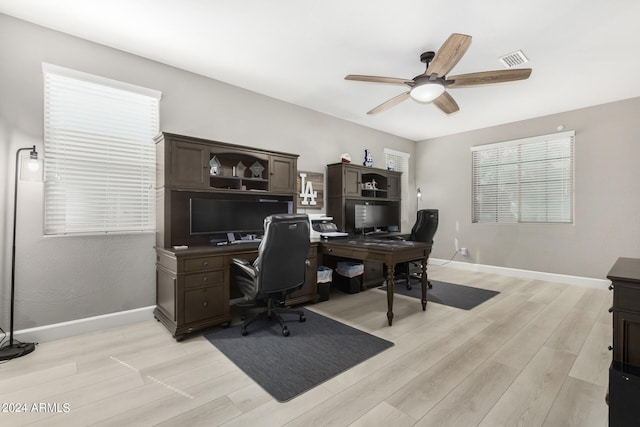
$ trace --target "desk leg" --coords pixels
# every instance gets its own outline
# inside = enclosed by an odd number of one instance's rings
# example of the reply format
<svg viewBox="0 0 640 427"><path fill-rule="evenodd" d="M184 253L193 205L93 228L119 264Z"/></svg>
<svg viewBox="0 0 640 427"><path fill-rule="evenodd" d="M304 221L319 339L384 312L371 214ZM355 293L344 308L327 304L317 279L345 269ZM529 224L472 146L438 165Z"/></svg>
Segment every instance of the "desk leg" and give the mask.
<svg viewBox="0 0 640 427"><path fill-rule="evenodd" d="M426 310L427 298L427 285L428 281L427 274L427 258L426 256L422 258L422 275L421 279L422 293L422 308L424 312Z"/></svg>
<svg viewBox="0 0 640 427"><path fill-rule="evenodd" d="M392 263L386 264L387 268L387 295L388 311L387 313L388 323L391 327L394 316L393 313L394 284L394 277L395 273L394 271L395 265Z"/></svg>

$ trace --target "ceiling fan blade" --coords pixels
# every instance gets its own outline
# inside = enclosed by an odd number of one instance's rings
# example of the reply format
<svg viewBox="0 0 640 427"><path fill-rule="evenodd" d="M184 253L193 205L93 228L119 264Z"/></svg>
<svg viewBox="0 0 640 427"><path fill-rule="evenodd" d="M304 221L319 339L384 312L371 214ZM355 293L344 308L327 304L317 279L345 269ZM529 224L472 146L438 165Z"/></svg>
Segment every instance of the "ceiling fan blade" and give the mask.
<svg viewBox="0 0 640 427"><path fill-rule="evenodd" d="M368 82L378 83L399 84L405 84L413 82L411 79L406 79L387 77L372 76L362 75L347 75L344 80L350 80Z"/></svg>
<svg viewBox="0 0 640 427"><path fill-rule="evenodd" d="M438 77L443 77L455 66L465 53L471 43L472 37L464 34L453 33L444 43L435 55L434 59L430 63L426 71L426 75L437 74Z"/></svg>
<svg viewBox="0 0 640 427"><path fill-rule="evenodd" d="M447 86L452 87L488 84L522 80L527 79L533 70L528 68L526 69L500 70L463 74L447 77L447 80L451 80L454 82Z"/></svg>
<svg viewBox="0 0 640 427"><path fill-rule="evenodd" d="M436 106L444 112L444 113L449 114L453 113L459 110L459 107L454 99L445 91L437 98L433 102Z"/></svg>
<svg viewBox="0 0 640 427"><path fill-rule="evenodd" d="M392 98L384 102L371 110L366 113L368 114L375 114L386 110L392 107L409 98L409 91L405 92Z"/></svg>

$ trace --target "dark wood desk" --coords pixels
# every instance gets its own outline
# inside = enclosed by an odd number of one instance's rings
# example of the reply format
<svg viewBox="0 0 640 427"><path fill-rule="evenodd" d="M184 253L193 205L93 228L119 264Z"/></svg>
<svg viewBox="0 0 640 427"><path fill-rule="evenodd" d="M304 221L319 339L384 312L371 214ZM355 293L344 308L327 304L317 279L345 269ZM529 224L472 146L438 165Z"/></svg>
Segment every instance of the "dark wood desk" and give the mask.
<svg viewBox="0 0 640 427"><path fill-rule="evenodd" d="M320 253L333 256L365 261L366 260L382 262L387 266L387 302L388 308L387 315L389 327L393 324L393 308L395 264L403 262L422 260L422 295L421 302L423 311L426 310L427 298L427 262L431 247L431 243L388 239L382 239L358 237L354 238L329 240L323 241L318 248Z"/></svg>

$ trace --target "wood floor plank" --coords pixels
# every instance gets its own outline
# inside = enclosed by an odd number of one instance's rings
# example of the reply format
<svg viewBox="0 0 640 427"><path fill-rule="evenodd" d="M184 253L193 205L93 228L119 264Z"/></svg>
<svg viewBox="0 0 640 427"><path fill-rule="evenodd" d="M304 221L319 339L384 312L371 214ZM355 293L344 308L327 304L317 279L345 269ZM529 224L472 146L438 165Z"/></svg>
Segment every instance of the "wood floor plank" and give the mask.
<svg viewBox="0 0 640 427"><path fill-rule="evenodd" d="M517 376L518 370L491 360L485 362L472 372L463 382L444 398L422 418L414 425L419 426L449 426L453 427L466 426L475 426L479 423Z"/></svg>
<svg viewBox="0 0 640 427"><path fill-rule="evenodd" d="M488 336L479 336L468 340L462 345L450 352L437 363L427 370L409 381L386 399L389 404L417 419L421 418L437 404L442 399L454 389L492 354L501 342L499 338ZM433 351L438 351L435 347Z"/></svg>
<svg viewBox="0 0 640 427"><path fill-rule="evenodd" d="M555 332L559 325L567 316L579 299L582 293L565 287L564 291L555 299L548 304L538 313L532 321L525 325L517 332L513 336L510 340L498 349L496 353L491 357L495 360L512 367L522 369L526 366L533 357Z"/></svg>
<svg viewBox="0 0 640 427"><path fill-rule="evenodd" d="M567 377L543 425L545 427L554 427L558 426L575 427L600 427L608 425L608 407L605 402L606 387L593 384L577 379Z"/></svg>
<svg viewBox="0 0 640 427"><path fill-rule="evenodd" d="M312 425L333 424L349 424L368 412L377 404L385 399L390 393L416 376L415 372L408 370L401 366L392 364L373 373L354 385L335 395L319 405L301 415L286 425L304 427Z"/></svg>
<svg viewBox="0 0 640 427"><path fill-rule="evenodd" d="M577 355L582 348L596 320L598 313L593 311L574 308L560 324L554 333L545 344L545 346L556 349L570 352Z"/></svg>
<svg viewBox="0 0 640 427"><path fill-rule="evenodd" d="M483 427L506 426L540 426L544 421L575 359L573 354L547 348L542 348L522 371L479 425Z"/></svg>
<svg viewBox="0 0 640 427"><path fill-rule="evenodd" d="M394 325L386 324L386 293L373 288L353 295L334 290L328 301L309 305L309 309L393 342L394 346L289 401L277 402L199 334L177 343L161 324L152 320L40 344L33 354L0 364L0 401L69 405L69 413L39 412L0 414L0 425L102 425L225 426L268 425L272 426L345 425L361 426L424 425L488 426L493 425L606 426L607 418L606 392L611 354L606 347L611 344L611 292L599 289L429 265L430 279L500 291L499 295L469 311L429 302L423 312L417 299L401 296L394 298Z"/></svg>
<svg viewBox="0 0 640 427"><path fill-rule="evenodd" d="M583 380L597 385L606 386L609 380L608 371L612 358L612 354L606 345L613 342L613 333L611 324L604 324L600 322L595 322L592 329L573 366L569 374L571 377Z"/></svg>
<svg viewBox="0 0 640 427"><path fill-rule="evenodd" d="M382 402L376 406L357 420L349 425L349 427L370 427L377 426L384 427L388 426L401 427L407 427L415 425L416 421L415 419L407 415L385 402Z"/></svg>

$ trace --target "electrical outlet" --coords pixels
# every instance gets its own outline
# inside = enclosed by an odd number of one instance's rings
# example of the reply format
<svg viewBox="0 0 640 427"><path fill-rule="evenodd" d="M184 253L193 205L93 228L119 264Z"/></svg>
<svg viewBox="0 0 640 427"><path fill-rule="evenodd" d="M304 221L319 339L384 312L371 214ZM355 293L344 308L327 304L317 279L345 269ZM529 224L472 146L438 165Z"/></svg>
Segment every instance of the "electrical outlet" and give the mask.
<svg viewBox="0 0 640 427"><path fill-rule="evenodd" d="M460 248L460 254L463 256L468 256L468 249L466 248Z"/></svg>

